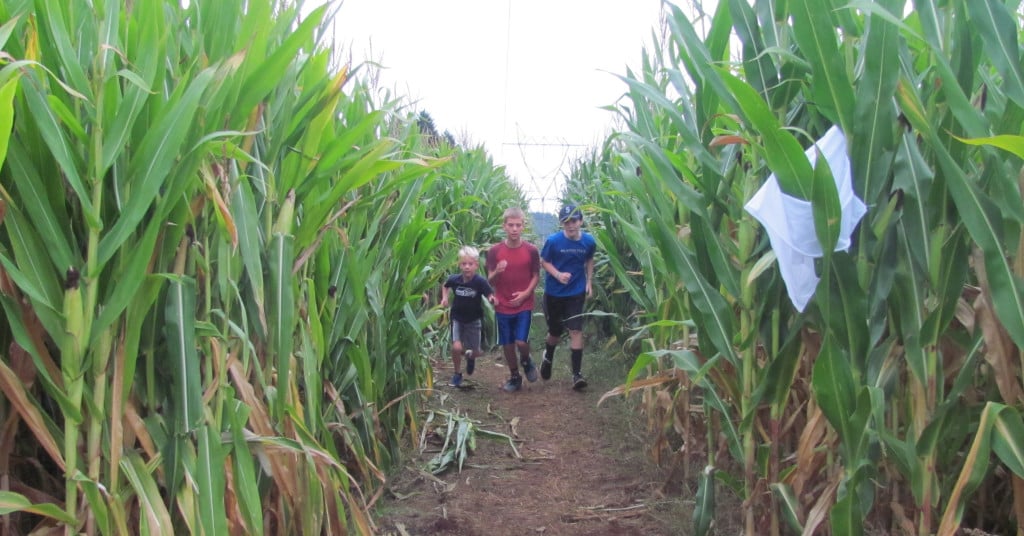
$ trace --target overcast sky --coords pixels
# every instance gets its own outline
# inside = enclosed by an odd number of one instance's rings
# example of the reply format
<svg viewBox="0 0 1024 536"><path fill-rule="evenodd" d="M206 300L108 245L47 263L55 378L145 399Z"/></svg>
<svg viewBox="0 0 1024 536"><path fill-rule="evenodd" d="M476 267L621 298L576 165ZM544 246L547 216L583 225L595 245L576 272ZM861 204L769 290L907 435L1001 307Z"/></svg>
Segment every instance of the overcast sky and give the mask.
<svg viewBox="0 0 1024 536"><path fill-rule="evenodd" d="M335 22L335 46L357 63L369 59L381 61L380 85L406 97L431 115L439 132L449 131L458 141L484 145L497 164L506 166L509 175L524 187L532 210L555 211L569 162L577 152L599 144L610 130L613 114L598 108L615 102L625 91L625 85L612 74L625 74L627 64L637 68L644 45L650 49L652 31L658 26L661 0L342 0Z"/></svg>

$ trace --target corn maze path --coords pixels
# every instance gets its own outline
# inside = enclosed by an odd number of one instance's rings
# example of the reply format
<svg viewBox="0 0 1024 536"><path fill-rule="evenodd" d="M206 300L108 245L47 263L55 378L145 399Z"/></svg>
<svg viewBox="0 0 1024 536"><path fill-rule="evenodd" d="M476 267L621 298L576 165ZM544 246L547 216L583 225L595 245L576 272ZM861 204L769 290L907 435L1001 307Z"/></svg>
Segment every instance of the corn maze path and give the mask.
<svg viewBox="0 0 1024 536"><path fill-rule="evenodd" d="M645 425L629 401L614 397L597 406L600 396L623 381L622 364L610 365L600 351L586 351L583 369L590 385L582 393L571 390L567 351L564 344L558 349L551 380L524 381L522 390L509 394L500 389L509 372L496 351L477 359L475 375L466 377L467 388L457 389L446 386L453 370L449 359L434 362L436 387L429 397L428 409L435 412L434 421L426 432L422 450L411 452L398 472L390 477L386 492L377 506L377 532L388 536L421 535L501 536L506 535L676 535L688 533L691 503L687 493L666 493L665 471L656 466L646 452L650 445ZM476 432L476 447L465 460L460 471L457 465L435 475L423 468L441 451L447 432L448 414L456 414L471 420L476 428L508 435L513 439L514 450L507 440L488 438Z"/></svg>

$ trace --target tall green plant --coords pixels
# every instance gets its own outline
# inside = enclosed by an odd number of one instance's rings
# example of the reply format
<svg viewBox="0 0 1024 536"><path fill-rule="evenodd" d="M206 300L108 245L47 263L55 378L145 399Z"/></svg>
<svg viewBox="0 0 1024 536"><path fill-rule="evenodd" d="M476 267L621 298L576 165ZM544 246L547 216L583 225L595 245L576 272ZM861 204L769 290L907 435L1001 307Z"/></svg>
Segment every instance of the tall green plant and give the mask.
<svg viewBox="0 0 1024 536"><path fill-rule="evenodd" d="M996 1L940 4L891 0L844 5L800 0L795 2L720 2L703 35L682 10L669 4L668 34L640 73L624 75L629 97L618 109L627 129L610 137L613 149L584 172L637 206L606 196L608 228L625 230L601 239L631 245L613 264L626 266L661 256L666 265L645 270L643 287L626 269L615 270L624 287L641 303L650 303L650 288L684 289L690 305L651 320L650 327L694 324L698 340L690 346L685 329L652 341L666 350L644 354L630 378L651 364L679 368L699 388L707 414L709 460L719 435L743 470L735 488L744 500L747 532L752 534L764 519L777 534L784 519L800 530L813 531L827 520L835 534L857 534L881 518L895 519L888 528L930 533L938 528L938 513L945 511L943 531L961 523L967 489L977 489L987 454L965 452L969 443L986 450L988 433L1016 446L1017 408L1006 409L1007 426L970 433L963 423L981 419L984 401L999 392L1006 403L1019 404L1019 354L1023 302L1017 258L1021 223L1018 159L986 148L973 149L955 139L1021 132L1018 29L1012 24L1016 9ZM810 309L798 315L789 303L765 235L741 207L771 171L787 194L812 202L816 234L827 255L819 261L821 280ZM829 252L837 237L838 204L829 169L807 162L803 150L833 124L847 135L855 190L869 208L848 252ZM1009 446L994 451L1018 480L1019 448ZM934 469L959 465L975 484L954 486L951 475ZM674 392L676 401L691 397L687 389ZM1023 499L1015 496L1013 509L1020 513ZM760 491L775 490L772 504ZM838 457L822 455L836 445ZM662 374L660 384L679 378Z"/></svg>
<svg viewBox="0 0 1024 536"><path fill-rule="evenodd" d="M425 139L396 102L375 102L372 89L339 67L322 41L332 12L324 6L304 15L301 3L271 1L181 3L147 0L136 2L0 2L0 43L4 51L0 83L0 224L0 298L6 329L0 331L0 412L7 423L0 460L20 486L61 506L34 504L18 494L5 495L5 512L24 512L5 527L19 531L40 515L82 533L373 533L368 507L417 412L409 394L430 380L421 334L437 313L422 297L437 284L436 267L449 240L433 214L442 210L422 199L442 176L443 157L424 157ZM37 480L11 461L26 458L55 474ZM442 208L462 212L467 202Z"/></svg>

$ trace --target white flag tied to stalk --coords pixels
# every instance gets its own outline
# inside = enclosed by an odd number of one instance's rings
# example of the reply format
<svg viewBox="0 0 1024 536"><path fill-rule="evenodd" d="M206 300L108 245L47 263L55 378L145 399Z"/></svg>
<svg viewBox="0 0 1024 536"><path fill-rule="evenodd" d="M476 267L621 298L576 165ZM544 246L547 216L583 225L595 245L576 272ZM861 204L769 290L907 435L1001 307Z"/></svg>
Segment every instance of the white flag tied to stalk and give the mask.
<svg viewBox="0 0 1024 536"><path fill-rule="evenodd" d="M777 256L781 274L792 302L798 311L802 312L813 295L819 280L814 267L814 259L821 257L823 253L816 236L811 203L783 193L773 172L765 183L747 203L744 208L760 222L768 232L770 243ZM845 136L837 126L832 126L815 145L804 151L813 167L819 150L829 164L836 184L841 210L841 228L835 251L846 251L850 245L850 237L857 224L866 212L866 206L853 191Z"/></svg>

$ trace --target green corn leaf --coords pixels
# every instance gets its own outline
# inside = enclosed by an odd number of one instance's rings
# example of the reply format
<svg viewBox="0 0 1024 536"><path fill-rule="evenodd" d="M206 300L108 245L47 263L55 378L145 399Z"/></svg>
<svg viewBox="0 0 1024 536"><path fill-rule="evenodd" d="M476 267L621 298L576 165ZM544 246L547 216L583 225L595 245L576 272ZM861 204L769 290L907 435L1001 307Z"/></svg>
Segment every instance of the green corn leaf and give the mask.
<svg viewBox="0 0 1024 536"><path fill-rule="evenodd" d="M684 283L695 305L704 319L705 332L715 344L715 348L735 364L740 362L732 343L734 320L727 304L720 293L709 285L697 267L693 253L685 248L667 228L659 223L653 221L647 228L656 238L666 257L675 268L679 277Z"/></svg>
<svg viewBox="0 0 1024 536"><path fill-rule="evenodd" d="M92 203L90 192L84 183L79 169L81 158L68 139L48 101L47 94L48 90L32 72L22 80L22 91L31 114L42 138L68 184L75 193L78 203L82 206L83 214L92 227L100 227L96 210Z"/></svg>
<svg viewBox="0 0 1024 536"><path fill-rule="evenodd" d="M207 425L202 425L197 429L196 440L198 449L195 471L195 481L197 488L196 498L199 504L199 520L204 534L228 534L227 519L225 515L225 489L224 456L219 433Z"/></svg>
<svg viewBox="0 0 1024 536"><path fill-rule="evenodd" d="M923 35L933 50L938 51L943 49L943 45L942 38L944 34L944 23L940 22L937 6L932 0L912 0L914 11L920 22Z"/></svg>
<svg viewBox="0 0 1024 536"><path fill-rule="evenodd" d="M72 31L70 27L81 22L76 20L64 20L73 18L71 11L75 7L71 2L57 6L48 6L49 9L36 13L41 15L41 23L48 29L49 45L60 61L59 69L66 73L67 78L74 90L84 95L89 102L94 100L90 92L91 86L84 70L82 59L71 41L71 36L87 34L87 32L80 32Z"/></svg>
<svg viewBox="0 0 1024 536"><path fill-rule="evenodd" d="M38 235L38 244L29 249L44 254L29 262L40 263L32 268L33 277L42 277L46 272L36 273L35 270L45 270L45 260L48 256L51 264L58 269L81 265L80 255L72 250L72 240L67 231L71 226L66 214L52 204L53 194L51 181L46 180L44 175L47 171L40 170L30 158L29 153L17 140L11 140L11 151L8 155L7 162L14 174L20 178L17 182L18 204L12 203L11 210L17 210L19 220L16 225L26 225L30 222L33 231L25 231ZM12 234L12 241L21 242L20 238ZM14 251L21 249L22 245L17 244ZM21 223L23 215L28 221ZM20 262L30 261L23 258Z"/></svg>
<svg viewBox="0 0 1024 536"><path fill-rule="evenodd" d="M322 329L317 315L310 315L302 320L304 324L300 334L301 340L301 347L297 350L298 356L301 360L301 368L303 385L310 386L322 385L324 380L322 376L324 351L322 342ZM306 388L303 403L306 407L306 425L313 436L318 436L322 423L314 417L322 414L322 395L320 391ZM308 293L308 300L310 304L316 304L314 286L307 280L305 287ZM318 337L321 341L314 342Z"/></svg>
<svg viewBox="0 0 1024 536"><path fill-rule="evenodd" d="M176 434L183 435L192 432L199 424L203 417L202 386L199 358L196 347L195 335L196 285L194 280L188 277L171 277L168 286L164 333L167 341L169 365L173 379L173 393L170 403L174 413L174 430Z"/></svg>
<svg viewBox="0 0 1024 536"><path fill-rule="evenodd" d="M721 77L738 104L740 110L745 118L762 138L765 151L765 157L772 172L776 175L781 189L786 193L799 199L810 201L814 198L814 187L813 170L801 146L795 137L781 126L767 105L750 86L740 79L722 71Z"/></svg>
<svg viewBox="0 0 1024 536"><path fill-rule="evenodd" d="M274 411L278 419L282 418L287 404L287 394L291 384L291 361L293 345L293 333L295 321L295 302L292 281L292 268L294 261L294 239L289 235L275 234L270 241L268 255L268 266L270 274L268 308L268 322L270 343L277 366L277 385L282 386Z"/></svg>
<svg viewBox="0 0 1024 536"><path fill-rule="evenodd" d="M68 514L55 504L51 503L35 504L30 501L24 496L18 493L9 491L0 491L0 515L7 515L16 512L26 512L57 520L69 526L77 526L77 520Z"/></svg>
<svg viewBox="0 0 1024 536"><path fill-rule="evenodd" d="M170 514L165 505L153 472L135 451L128 451L122 460L121 469L134 490L139 510L139 524L140 533L149 534L170 534L175 532L174 524L172 523Z"/></svg>
<svg viewBox="0 0 1024 536"><path fill-rule="evenodd" d="M993 424L993 431L992 448L1002 462L1018 477L1024 478L1024 422L1018 410L1012 406L1007 406L999 411Z"/></svg>
<svg viewBox="0 0 1024 536"><path fill-rule="evenodd" d="M837 38L830 7L823 7L820 0L791 0L790 5L793 21L793 34L803 56L810 62L813 75L811 88L816 105L826 117L841 127L844 132L852 132L854 92L848 73L844 57L837 44Z"/></svg>
<svg viewBox="0 0 1024 536"><path fill-rule="evenodd" d="M687 15L678 6L669 4L672 14L667 20L673 38L680 47L680 51L684 54L683 59L692 78L700 84L707 84L712 89L708 93L713 93L713 98L722 100L729 108L738 109L732 92L723 84L723 80L717 73L719 63L701 40Z"/></svg>
<svg viewBox="0 0 1024 536"><path fill-rule="evenodd" d="M803 516L802 512L803 508L799 500L795 495L791 486L783 482L776 482L769 485L777 499L784 518L791 529L796 533L802 533L804 529L801 520Z"/></svg>
<svg viewBox="0 0 1024 536"><path fill-rule="evenodd" d="M14 111L13 102L18 86L19 77L13 77L4 83L0 88L0 166L2 166L6 157L10 138L14 120Z"/></svg>
<svg viewBox="0 0 1024 536"><path fill-rule="evenodd" d="M929 164L925 160L912 133L905 133L899 147L893 169L894 175L893 188L901 190L904 194L903 201L903 214L897 223L905 237L905 246L910 248L903 258L910 262L919 263L925 270L932 265L932 259L935 254L931 249L931 242L929 236L935 224L931 221L932 211L928 205L934 174Z"/></svg>
<svg viewBox="0 0 1024 536"><path fill-rule="evenodd" d="M851 356L852 366L859 371L863 371L864 361L869 349L868 323L864 321L868 316L868 297L865 291L860 285L857 275L855 259L845 252L838 252L831 255L831 260L828 265L831 287L828 293L829 306L833 312L826 320L835 337ZM819 306L824 308L818 300Z"/></svg>
<svg viewBox="0 0 1024 536"><path fill-rule="evenodd" d="M126 517L123 510L112 516L110 507L120 508L120 504L110 504L102 491L98 482L88 479L80 471L75 477L76 484L81 488L87 504L92 511L97 527L101 533L127 533L127 527L118 520ZM112 523L116 521L119 525L116 530Z"/></svg>
<svg viewBox="0 0 1024 536"><path fill-rule="evenodd" d="M259 69L250 73L246 81L232 115L238 117L246 117L256 105L268 95L279 83L295 60L301 48L313 42L313 33L319 25L328 6L324 4L310 12L305 19L289 32L283 42L277 44L271 49L269 55L261 59L259 63Z"/></svg>
<svg viewBox="0 0 1024 536"><path fill-rule="evenodd" d="M232 165L230 172L231 177L235 179L230 202L231 210L238 232L239 252L247 273L247 277L251 288L251 297L261 309L266 297L264 286L264 272L261 254L264 241L260 231L261 227L250 179L238 177L238 166Z"/></svg>
<svg viewBox="0 0 1024 536"><path fill-rule="evenodd" d="M824 256L824 262L826 266L830 264L832 253L839 238L840 233L842 212L834 177L827 159L816 149L817 155L814 167L811 199L815 233Z"/></svg>
<svg viewBox="0 0 1024 536"><path fill-rule="evenodd" d="M1011 12L1004 2L996 0L976 0L966 3L971 22L976 27L971 33L981 37L986 55L1001 74L1006 94L1019 106L1024 106L1024 72L1022 72L1018 39L1019 29L1016 23L1017 15Z"/></svg>
<svg viewBox="0 0 1024 536"><path fill-rule="evenodd" d="M237 498L246 526L247 532L253 534L264 534L263 515L259 485L257 477L257 467L246 439L246 424L251 408L236 399L227 403L228 407L225 416L232 443L231 457L233 478L231 484Z"/></svg>
<svg viewBox="0 0 1024 536"><path fill-rule="evenodd" d="M7 45L9 39L18 23L22 20L22 16L15 16L0 26L0 49L8 50Z"/></svg>
<svg viewBox="0 0 1024 536"><path fill-rule="evenodd" d="M13 257L7 252L0 253L0 260L8 274L23 294L33 301L35 313L49 333L57 334L63 331L63 320L61 316L61 304L63 299L62 284L55 268L48 261L45 240L38 236L36 229L15 205L11 204L7 206L3 227L10 241ZM69 264L66 268L77 264Z"/></svg>
<svg viewBox="0 0 1024 536"><path fill-rule="evenodd" d="M187 139L188 131L193 128L196 112L203 96L215 73L212 68L203 71L189 84L182 89L182 94L170 95L168 104L159 118L147 132L139 145L128 171L129 176L133 177L133 183L139 186L126 201L119 218L101 240L97 260L101 265L106 263L133 233L137 231L140 223L166 183L176 160L180 158Z"/></svg>
<svg viewBox="0 0 1024 536"><path fill-rule="evenodd" d="M881 179L889 174L896 148L896 111L893 100L900 69L899 54L901 42L898 26L882 15L874 14L869 17L869 27L865 36L864 59L864 69L857 82L852 131L849 137L857 142L849 144L850 159L854 190L869 206L884 193L885 182ZM888 0L877 4L877 9L890 15L903 7L903 0Z"/></svg>
<svg viewBox="0 0 1024 536"><path fill-rule="evenodd" d="M864 513L861 509L857 494L851 485L841 495L831 509L829 516L831 530L833 535L840 536L859 536L864 534L863 525Z"/></svg>
<svg viewBox="0 0 1024 536"><path fill-rule="evenodd" d="M707 535L715 514L715 467L709 465L704 468L699 477L693 516L694 524L694 535L701 536Z"/></svg>
<svg viewBox="0 0 1024 536"><path fill-rule="evenodd" d="M998 135L978 138L964 138L953 136L956 140L969 145L982 146L986 145L996 147L1012 153L1020 158L1024 158L1024 136L1014 135Z"/></svg>
<svg viewBox="0 0 1024 536"><path fill-rule="evenodd" d="M826 338L814 365L812 376L812 385L816 399L829 422L838 433L844 445L848 445L855 435L849 417L855 414L856 408L855 382L852 370L845 356L832 339ZM848 456L852 454L848 448L844 455Z"/></svg>
<svg viewBox="0 0 1024 536"><path fill-rule="evenodd" d="M113 286L92 326L92 333L99 333L106 329L118 320L131 303L135 300L146 279L150 275L147 271L148 265L151 261L158 238L163 230L159 225L151 225L144 228L144 233L130 250L124 252L126 259L120 269L118 284Z"/></svg>
<svg viewBox="0 0 1024 536"><path fill-rule="evenodd" d="M1024 346L1024 290L1002 250L1002 220L993 202L977 185L966 177L963 170L949 153L926 117L917 96L901 83L901 89L897 94L904 113L916 130L925 137L937 158L939 165L945 173L950 193L965 226L984 253L985 269L992 291L994 306L1001 321L1017 346Z"/></svg>
<svg viewBox="0 0 1024 536"><path fill-rule="evenodd" d="M761 94L767 98L768 91L779 83L775 67L765 49L765 44L762 38L760 26L753 8L745 0L729 0L729 9L733 16L734 26L737 36L742 43L742 47L744 66L744 72L749 83Z"/></svg>
<svg viewBox="0 0 1024 536"><path fill-rule="evenodd" d="M949 494L947 503L941 519L937 534L952 534L960 525L969 497L978 487L987 473L991 451L992 430L1000 412L1005 406L989 401L982 412L978 427L956 482Z"/></svg>

